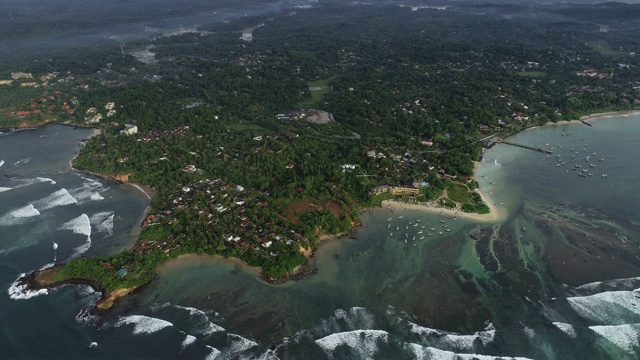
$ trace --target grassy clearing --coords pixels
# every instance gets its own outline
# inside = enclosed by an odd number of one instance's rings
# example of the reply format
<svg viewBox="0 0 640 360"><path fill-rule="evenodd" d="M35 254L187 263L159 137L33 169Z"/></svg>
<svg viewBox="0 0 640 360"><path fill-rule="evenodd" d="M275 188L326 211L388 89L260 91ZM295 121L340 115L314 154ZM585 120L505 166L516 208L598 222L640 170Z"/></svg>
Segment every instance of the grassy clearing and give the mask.
<svg viewBox="0 0 640 360"><path fill-rule="evenodd" d="M313 107L321 103L324 97L330 90L330 82L336 79L336 75L329 78L316 81L308 81L307 83L311 97L311 99L304 101L299 104L300 107L307 108ZM310 90L312 88L315 90Z"/></svg>
<svg viewBox="0 0 640 360"><path fill-rule="evenodd" d="M148 226L144 228L139 237L139 240L144 241L158 241L164 239L172 233L167 229L158 225L151 225L153 226Z"/></svg>
<svg viewBox="0 0 640 360"><path fill-rule="evenodd" d="M591 47L594 51L598 52L603 55L608 56L615 57L619 57L625 54L625 52L617 50L612 49L606 41L600 41L602 40L598 41L594 41L586 43L589 47Z"/></svg>

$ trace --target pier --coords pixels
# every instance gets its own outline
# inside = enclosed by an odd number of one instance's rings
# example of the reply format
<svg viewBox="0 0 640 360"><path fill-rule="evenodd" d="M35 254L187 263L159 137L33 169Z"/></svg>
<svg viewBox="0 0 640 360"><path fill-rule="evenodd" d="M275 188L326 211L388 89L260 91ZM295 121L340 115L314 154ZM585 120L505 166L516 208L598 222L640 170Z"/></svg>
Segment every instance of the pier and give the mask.
<svg viewBox="0 0 640 360"><path fill-rule="evenodd" d="M544 148L530 146L511 142L500 139L496 139L495 142L514 146L532 150L548 154L552 154L553 152Z"/></svg>

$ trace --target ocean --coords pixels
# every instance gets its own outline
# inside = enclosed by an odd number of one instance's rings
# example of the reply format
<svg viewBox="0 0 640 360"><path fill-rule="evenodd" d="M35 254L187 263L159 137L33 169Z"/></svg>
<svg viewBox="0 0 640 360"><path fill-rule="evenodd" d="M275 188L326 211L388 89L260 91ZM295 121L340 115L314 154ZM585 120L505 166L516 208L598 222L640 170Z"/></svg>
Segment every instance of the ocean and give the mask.
<svg viewBox="0 0 640 360"><path fill-rule="evenodd" d="M369 359L486 359L509 358L544 359L634 359L640 356L640 198L637 179L640 173L640 115L620 115L592 120L593 128L579 123L532 128L509 138L512 142L549 149L551 154L500 144L486 151L478 171L478 184L497 206L507 209L510 217L500 223L480 223L412 210L369 209L362 214L363 226L349 238L325 240L309 263L318 273L299 281L274 286L261 281L254 270L232 260L210 257L183 257L161 266L156 279L148 286L125 299L105 315L90 315L88 311L100 296L86 286L65 286L36 294L15 286L21 274L73 257L113 253L131 244L148 200L140 191L70 169L69 161L91 131L51 124L36 130L0 133L0 282L5 290L0 297L0 358Z"/></svg>

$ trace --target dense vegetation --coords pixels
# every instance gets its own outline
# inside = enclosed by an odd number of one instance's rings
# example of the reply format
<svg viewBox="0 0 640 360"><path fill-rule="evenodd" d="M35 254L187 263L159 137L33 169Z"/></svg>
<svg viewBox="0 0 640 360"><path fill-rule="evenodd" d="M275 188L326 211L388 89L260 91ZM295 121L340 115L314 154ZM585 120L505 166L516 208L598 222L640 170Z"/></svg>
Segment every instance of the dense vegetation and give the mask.
<svg viewBox="0 0 640 360"><path fill-rule="evenodd" d="M409 185L426 182L420 193L420 201L438 199L446 187L448 196L440 200L444 206L461 206L462 211L488 212L472 188L473 161L480 157L484 138L494 134L508 134L536 124L576 118L584 114L608 110L629 110L637 103L640 71L634 51L637 37L612 35L615 30L627 35L637 34L640 28L631 17L616 23L619 5L545 7L534 16L526 6L487 6L485 10L499 17L478 15L474 6L459 5L458 11L416 10L394 6L347 6L327 4L289 16L250 17L201 27L201 32L137 41L126 46L155 52L154 62L145 65L113 45L83 54L83 58L64 56L12 68L37 74L57 73L60 80L26 91L18 83L0 88L0 104L8 115L31 103L24 96L39 97L41 91L61 91L72 105L74 123L99 125L103 133L86 143L75 163L78 167L109 175L127 175L129 180L149 185L156 191L149 219L134 250L97 259L75 259L59 275L68 279L83 274L111 289L144 283L153 277L155 265L184 253L213 253L237 257L264 270L269 277L279 277L306 261L299 249L314 249L319 235L346 231L358 222L358 210L375 202L369 191L377 185ZM333 119L323 123L311 120L310 107L333 113ZM138 133L130 136L119 134L125 123L137 125ZM251 43L240 39L241 30L254 27ZM599 24L609 24L614 30L602 33L593 18L597 16ZM624 5L624 12L638 14L640 7ZM107 102L113 102L114 113L106 116ZM91 116L97 113L106 115L92 123ZM116 275L121 268L129 270L126 276ZM306 118L294 110L305 107Z"/></svg>

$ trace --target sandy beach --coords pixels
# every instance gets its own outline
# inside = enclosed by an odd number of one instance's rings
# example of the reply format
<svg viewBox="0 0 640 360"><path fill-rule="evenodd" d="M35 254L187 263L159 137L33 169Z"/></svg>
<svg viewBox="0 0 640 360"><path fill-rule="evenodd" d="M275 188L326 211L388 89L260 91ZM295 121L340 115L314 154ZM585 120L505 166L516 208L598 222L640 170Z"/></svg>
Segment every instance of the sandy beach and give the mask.
<svg viewBox="0 0 640 360"><path fill-rule="evenodd" d="M640 110L628 110L630 111L607 112L601 113L597 113L583 116L576 120L566 120L555 122L548 122L543 125L548 126L552 126L572 124L580 123L583 121L594 120L598 120L606 118L621 116L625 116L638 115L640 114Z"/></svg>

